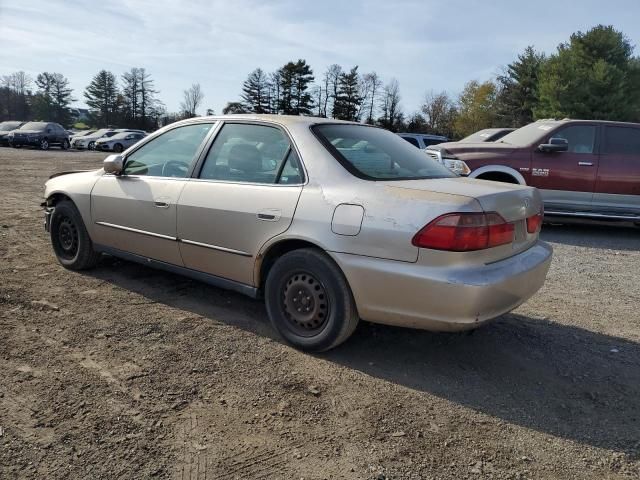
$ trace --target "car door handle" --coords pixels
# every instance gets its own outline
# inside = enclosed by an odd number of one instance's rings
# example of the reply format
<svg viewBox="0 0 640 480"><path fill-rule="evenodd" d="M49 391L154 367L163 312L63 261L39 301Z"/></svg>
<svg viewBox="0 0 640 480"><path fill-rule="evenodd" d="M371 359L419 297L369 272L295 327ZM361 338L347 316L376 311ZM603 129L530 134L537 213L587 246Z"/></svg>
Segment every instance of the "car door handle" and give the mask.
<svg viewBox="0 0 640 480"><path fill-rule="evenodd" d="M274 222L279 220L281 217L281 211L278 209L266 209L260 210L257 214L257 219L265 221L270 221Z"/></svg>
<svg viewBox="0 0 640 480"><path fill-rule="evenodd" d="M591 162L587 162L582 161L578 162L578 165L581 166L593 166L593 163Z"/></svg>
<svg viewBox="0 0 640 480"><path fill-rule="evenodd" d="M170 207L169 203L162 201L154 201L154 206L158 208L163 208L165 209Z"/></svg>

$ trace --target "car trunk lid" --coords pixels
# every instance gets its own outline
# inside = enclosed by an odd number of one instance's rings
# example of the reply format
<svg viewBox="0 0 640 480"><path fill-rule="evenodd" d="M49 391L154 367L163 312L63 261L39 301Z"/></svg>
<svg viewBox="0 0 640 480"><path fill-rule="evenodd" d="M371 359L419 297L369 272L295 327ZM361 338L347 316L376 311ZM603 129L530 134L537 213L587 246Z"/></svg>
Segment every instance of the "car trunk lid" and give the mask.
<svg viewBox="0 0 640 480"><path fill-rule="evenodd" d="M542 200L540 194L535 188L504 183L463 178L446 178L444 179L412 180L388 182L387 185L392 188L457 195L475 199L481 207L484 212L494 212L499 214L506 222L514 224L515 230L514 240L512 244L490 249L494 253L485 257L488 262L495 261L508 257L527 249L538 240L538 232L531 233L527 232L527 218L534 216L542 211Z"/></svg>

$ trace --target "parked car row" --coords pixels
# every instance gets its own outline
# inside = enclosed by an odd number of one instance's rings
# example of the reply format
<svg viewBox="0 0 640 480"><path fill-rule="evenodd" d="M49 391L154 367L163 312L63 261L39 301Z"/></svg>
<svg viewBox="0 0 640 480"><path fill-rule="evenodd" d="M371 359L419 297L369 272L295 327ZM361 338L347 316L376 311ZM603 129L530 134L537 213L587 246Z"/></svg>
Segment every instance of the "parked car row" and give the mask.
<svg viewBox="0 0 640 480"><path fill-rule="evenodd" d="M91 131L88 133L83 132L71 138L71 146L76 149L82 149L121 152L147 135L143 130L129 129L115 129L105 128L95 131Z"/></svg>
<svg viewBox="0 0 640 480"><path fill-rule="evenodd" d="M121 152L143 138L147 135L143 130L129 129L116 129L108 128L97 130L89 130L78 132L72 132L63 128L60 124L52 122L37 122L5 121L0 124L0 145L18 148L25 146L38 148L46 150L53 146L57 146L64 150L71 148L94 150Z"/></svg>

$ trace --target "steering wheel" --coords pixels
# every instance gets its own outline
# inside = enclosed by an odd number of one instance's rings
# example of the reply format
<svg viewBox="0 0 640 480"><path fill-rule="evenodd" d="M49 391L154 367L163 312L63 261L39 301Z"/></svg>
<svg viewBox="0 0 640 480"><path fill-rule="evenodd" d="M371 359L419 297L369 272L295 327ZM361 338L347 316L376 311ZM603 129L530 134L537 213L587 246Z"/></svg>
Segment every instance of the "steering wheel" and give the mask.
<svg viewBox="0 0 640 480"><path fill-rule="evenodd" d="M170 160L163 165L162 170L162 176L169 177L186 177L188 170L188 165L182 161L174 160Z"/></svg>

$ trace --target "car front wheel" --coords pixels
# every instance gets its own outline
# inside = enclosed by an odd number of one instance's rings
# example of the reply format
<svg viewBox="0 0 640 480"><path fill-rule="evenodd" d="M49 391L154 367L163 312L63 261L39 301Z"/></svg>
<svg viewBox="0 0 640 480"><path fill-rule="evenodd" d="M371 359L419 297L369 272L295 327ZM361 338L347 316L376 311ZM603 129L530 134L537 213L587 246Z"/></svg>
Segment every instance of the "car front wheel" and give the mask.
<svg viewBox="0 0 640 480"><path fill-rule="evenodd" d="M285 340L301 350L320 352L333 348L345 341L354 332L359 319L352 293L344 276L333 260L326 255L314 249L300 249L288 253L279 258L270 270L266 280L265 295L267 310L272 324Z"/></svg>
<svg viewBox="0 0 640 480"><path fill-rule="evenodd" d="M61 148L64 150L68 150L70 148L70 144L68 140L64 139L61 145Z"/></svg>
<svg viewBox="0 0 640 480"><path fill-rule="evenodd" d="M74 270L82 270L94 267L100 258L100 254L94 250L91 240L88 234L81 216L74 204L70 201L62 201L55 206L51 221L50 232L53 249L56 256L60 264L69 269Z"/></svg>
<svg viewBox="0 0 640 480"><path fill-rule="evenodd" d="M88 145L88 150L95 150L95 142L90 142Z"/></svg>

